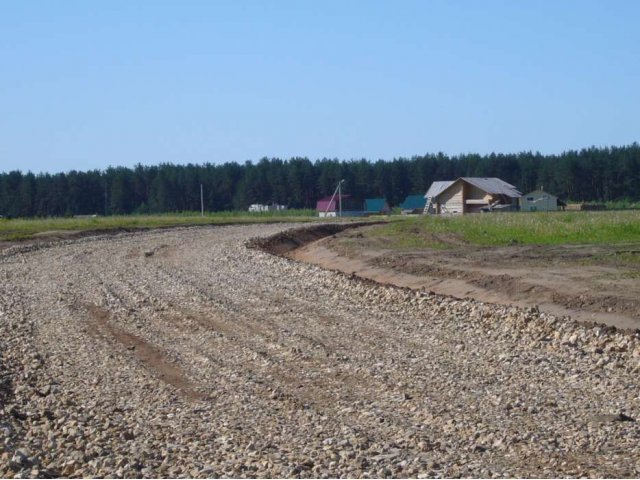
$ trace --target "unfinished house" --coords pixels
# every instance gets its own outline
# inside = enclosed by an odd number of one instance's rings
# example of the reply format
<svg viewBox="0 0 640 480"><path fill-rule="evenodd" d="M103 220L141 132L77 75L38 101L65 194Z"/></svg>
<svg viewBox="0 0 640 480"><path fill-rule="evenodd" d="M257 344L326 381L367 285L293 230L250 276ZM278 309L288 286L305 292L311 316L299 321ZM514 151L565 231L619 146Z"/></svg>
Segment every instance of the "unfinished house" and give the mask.
<svg viewBox="0 0 640 480"><path fill-rule="evenodd" d="M518 200L522 195L514 186L498 178L472 177L461 177L454 181L434 182L425 195L426 203L424 213L437 214L460 214L495 211L518 210Z"/></svg>
<svg viewBox="0 0 640 480"><path fill-rule="evenodd" d="M431 185L424 197L426 201L423 213L428 214L439 214L441 213L437 207L436 199L443 191L454 183L454 181L434 181Z"/></svg>

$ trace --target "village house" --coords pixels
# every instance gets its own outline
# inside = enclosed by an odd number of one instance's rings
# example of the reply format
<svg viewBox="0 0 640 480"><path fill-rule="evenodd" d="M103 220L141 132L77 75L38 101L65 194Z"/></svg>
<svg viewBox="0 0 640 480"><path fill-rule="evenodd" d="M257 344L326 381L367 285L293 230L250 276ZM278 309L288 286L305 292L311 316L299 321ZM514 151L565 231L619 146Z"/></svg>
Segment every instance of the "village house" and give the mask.
<svg viewBox="0 0 640 480"><path fill-rule="evenodd" d="M408 195L405 199L400 205L401 213L405 215L408 214L419 214L423 213L426 202L426 198L422 195Z"/></svg>
<svg viewBox="0 0 640 480"><path fill-rule="evenodd" d="M366 215L372 215L385 214L383 215L389 214L391 210L388 204L384 198L376 198L374 199L365 199L365 209Z"/></svg>
<svg viewBox="0 0 640 480"><path fill-rule="evenodd" d="M518 210L518 200L522 195L514 186L498 178L472 177L462 177L452 181L438 181L433 183L425 195L426 203L424 213L439 214L458 214L475 213L483 211L506 210Z"/></svg>
<svg viewBox="0 0 640 480"><path fill-rule="evenodd" d="M557 196L539 189L528 193L520 198L520 210L524 212L547 211L557 211L559 205Z"/></svg>
<svg viewBox="0 0 640 480"><path fill-rule="evenodd" d="M365 216L365 210L362 200L356 199L349 195L340 194L340 195L328 196L318 200L316 204L316 209L319 217L353 216Z"/></svg>

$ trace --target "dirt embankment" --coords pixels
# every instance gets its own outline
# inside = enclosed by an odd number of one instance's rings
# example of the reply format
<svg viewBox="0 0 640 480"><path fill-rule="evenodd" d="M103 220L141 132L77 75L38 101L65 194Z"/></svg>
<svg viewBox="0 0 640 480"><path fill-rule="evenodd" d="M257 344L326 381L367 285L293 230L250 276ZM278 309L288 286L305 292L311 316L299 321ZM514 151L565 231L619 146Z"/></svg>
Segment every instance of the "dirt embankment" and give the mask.
<svg viewBox="0 0 640 480"><path fill-rule="evenodd" d="M376 223L368 222L354 222L350 223L336 223L315 225L292 229L283 231L271 236L255 238L246 243L249 248L258 248L275 255L284 256L299 248L317 241L334 235L349 229L357 228L357 227L374 225Z"/></svg>
<svg viewBox="0 0 640 480"><path fill-rule="evenodd" d="M266 250L294 259L355 275L382 283L417 289L426 289L440 294L495 303L539 308L554 315L567 316L579 321L602 323L626 329L640 328L640 264L625 264L617 258L637 251L637 246L594 246L586 245L482 247L477 247L449 239L436 239L454 244L454 248L447 250L420 250L399 252L386 250L384 239L374 239L362 234L362 229L349 229L319 238L320 230L311 236L302 229L287 233L283 248L278 247L279 238L272 239ZM376 227L364 224L365 229Z"/></svg>

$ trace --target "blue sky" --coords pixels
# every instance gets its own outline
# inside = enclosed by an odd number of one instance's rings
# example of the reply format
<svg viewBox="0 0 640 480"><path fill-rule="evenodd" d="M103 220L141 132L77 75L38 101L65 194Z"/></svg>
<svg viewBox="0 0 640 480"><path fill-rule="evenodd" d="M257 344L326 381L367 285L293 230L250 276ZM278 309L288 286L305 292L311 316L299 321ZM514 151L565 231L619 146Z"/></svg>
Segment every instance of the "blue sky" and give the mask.
<svg viewBox="0 0 640 480"><path fill-rule="evenodd" d="M442 151L449 154L532 151L554 153L591 146L624 145L639 140L640 84L640 1L537 0L301 1L23 1L0 0L0 170L62 171L162 163L217 163L292 156L383 159Z"/></svg>

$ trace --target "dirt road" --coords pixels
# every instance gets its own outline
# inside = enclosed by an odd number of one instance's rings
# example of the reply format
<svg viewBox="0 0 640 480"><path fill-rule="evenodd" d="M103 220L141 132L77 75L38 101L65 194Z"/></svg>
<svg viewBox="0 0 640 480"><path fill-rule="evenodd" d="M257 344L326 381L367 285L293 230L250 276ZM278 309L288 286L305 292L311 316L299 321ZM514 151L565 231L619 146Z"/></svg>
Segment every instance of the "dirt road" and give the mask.
<svg viewBox="0 0 640 480"><path fill-rule="evenodd" d="M179 229L76 240L32 248L10 248L0 254L0 476L19 476L256 477L583 476L640 476L640 459L640 407L637 378L640 371L640 342L636 335L596 327L590 328L535 312L382 286L246 248L248 238L271 235L291 226L252 226Z"/></svg>

